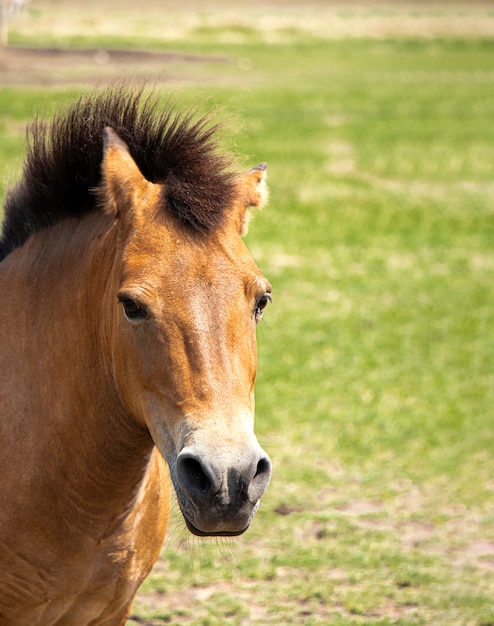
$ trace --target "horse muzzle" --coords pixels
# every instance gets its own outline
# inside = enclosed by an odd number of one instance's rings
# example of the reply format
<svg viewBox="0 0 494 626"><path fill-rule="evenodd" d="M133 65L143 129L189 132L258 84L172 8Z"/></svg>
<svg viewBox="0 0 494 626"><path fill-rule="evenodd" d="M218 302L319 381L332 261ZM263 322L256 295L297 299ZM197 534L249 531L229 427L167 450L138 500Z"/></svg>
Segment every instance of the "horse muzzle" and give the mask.
<svg viewBox="0 0 494 626"><path fill-rule="evenodd" d="M189 530L194 534L200 536L235 536L241 534L247 530L258 508L260 499L268 487L271 475L271 460L258 444L248 451L231 451L224 457L216 449L212 455L198 445L184 448L177 457L173 480L179 504Z"/></svg>

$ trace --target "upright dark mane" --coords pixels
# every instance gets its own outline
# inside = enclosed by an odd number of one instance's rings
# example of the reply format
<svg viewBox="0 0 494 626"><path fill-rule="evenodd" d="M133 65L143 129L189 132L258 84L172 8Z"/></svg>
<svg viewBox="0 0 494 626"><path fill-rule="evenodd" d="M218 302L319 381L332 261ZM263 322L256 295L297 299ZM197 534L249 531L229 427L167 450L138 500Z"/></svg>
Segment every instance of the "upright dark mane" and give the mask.
<svg viewBox="0 0 494 626"><path fill-rule="evenodd" d="M97 197L93 190L99 186L103 146L102 130L106 126L111 126L127 144L134 159L145 177L154 183L165 183L163 199L170 211L183 223L196 230L211 231L219 225L233 198L233 174L228 170L229 160L218 152L215 139L217 128L210 125L207 117L194 121L192 114L179 115L168 109L160 109L157 95L145 95L143 89L134 90L127 87L114 87L103 91L83 96L65 111L56 115L50 123L36 118L28 129L28 149L21 181L7 195L0 245L0 260L38 231L70 217L81 217L98 208Z"/></svg>

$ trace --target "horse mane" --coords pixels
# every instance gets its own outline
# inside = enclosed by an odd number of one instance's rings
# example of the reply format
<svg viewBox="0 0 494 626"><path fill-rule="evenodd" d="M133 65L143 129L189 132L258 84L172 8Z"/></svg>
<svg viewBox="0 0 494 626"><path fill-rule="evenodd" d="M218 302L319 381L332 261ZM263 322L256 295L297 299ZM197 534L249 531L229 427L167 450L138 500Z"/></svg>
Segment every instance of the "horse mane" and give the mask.
<svg viewBox="0 0 494 626"><path fill-rule="evenodd" d="M157 94L121 85L81 96L77 103L56 114L49 123L37 117L28 128L28 149L21 180L7 195L0 244L0 260L25 242L32 234L68 218L80 218L100 208L96 191L101 182L101 166L103 151L103 128L109 126L125 141L134 160L147 180L163 184L162 200L170 212L183 224L198 232L210 232L219 226L233 199L234 189L234 175L230 169L231 159L219 152L216 139L219 126L211 124L208 115L197 119L193 112L178 114L170 107L161 107Z"/></svg>

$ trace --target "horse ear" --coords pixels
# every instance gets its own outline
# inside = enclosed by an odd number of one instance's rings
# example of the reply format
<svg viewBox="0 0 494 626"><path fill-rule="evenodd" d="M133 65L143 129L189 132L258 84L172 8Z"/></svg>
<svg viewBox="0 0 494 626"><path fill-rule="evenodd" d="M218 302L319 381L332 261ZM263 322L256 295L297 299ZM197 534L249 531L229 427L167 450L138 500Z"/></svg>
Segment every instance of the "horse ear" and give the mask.
<svg viewBox="0 0 494 626"><path fill-rule="evenodd" d="M261 208L267 203L268 197L268 191L266 183L267 173L267 163L261 163L238 178L237 183L239 188L241 203L239 217L239 231L241 236L245 235L248 230L248 226L251 216L250 208Z"/></svg>
<svg viewBox="0 0 494 626"><path fill-rule="evenodd" d="M142 174L133 159L126 144L111 127L105 127L103 134L103 142L104 146L102 166L102 185L98 193L102 196L105 210L117 218L122 210L132 205L137 197L148 187L149 183Z"/></svg>

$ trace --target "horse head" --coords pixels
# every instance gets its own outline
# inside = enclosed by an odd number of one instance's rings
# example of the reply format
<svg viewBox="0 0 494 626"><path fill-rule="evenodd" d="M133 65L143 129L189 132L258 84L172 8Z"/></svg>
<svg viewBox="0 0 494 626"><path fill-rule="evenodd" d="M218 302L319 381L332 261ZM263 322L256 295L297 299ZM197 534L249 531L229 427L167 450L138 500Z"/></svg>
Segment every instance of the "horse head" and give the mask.
<svg viewBox="0 0 494 626"><path fill-rule="evenodd" d="M271 286L254 262L242 240L247 228L249 208L262 206L266 199L264 163L231 181L228 209L216 225L202 230L183 223L169 208L171 180L157 183L147 180L136 164L126 145L114 131L106 128L101 193L106 212L113 217L118 251L115 257L108 298L108 342L116 387L128 414L150 433L155 444L167 462L180 507L189 529L197 535L239 535L247 529L270 480L271 462L254 435L254 384L257 368L256 325L271 297ZM195 192L190 189L181 189L182 196Z"/></svg>

